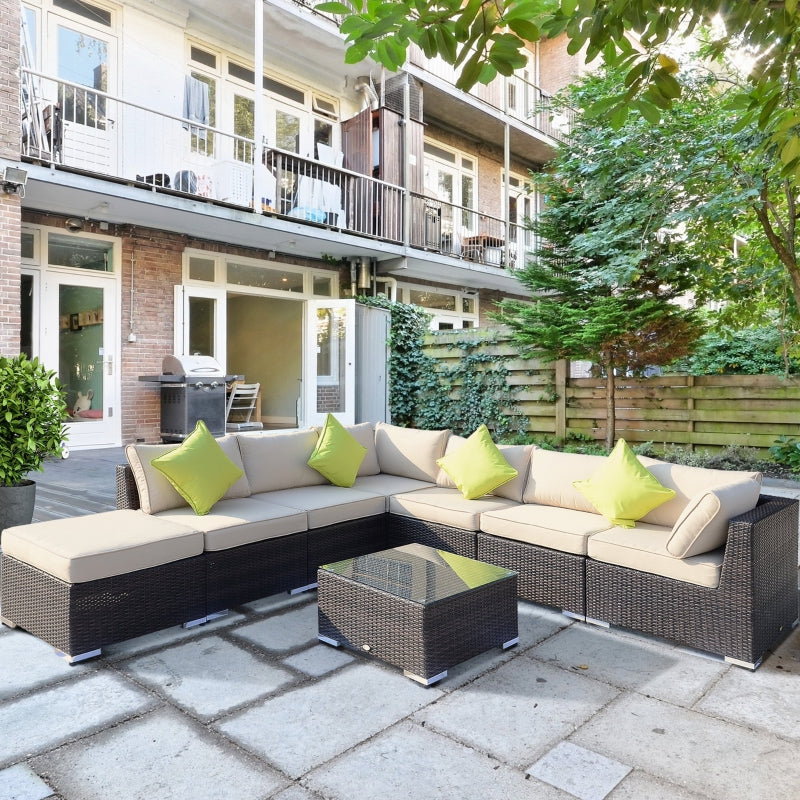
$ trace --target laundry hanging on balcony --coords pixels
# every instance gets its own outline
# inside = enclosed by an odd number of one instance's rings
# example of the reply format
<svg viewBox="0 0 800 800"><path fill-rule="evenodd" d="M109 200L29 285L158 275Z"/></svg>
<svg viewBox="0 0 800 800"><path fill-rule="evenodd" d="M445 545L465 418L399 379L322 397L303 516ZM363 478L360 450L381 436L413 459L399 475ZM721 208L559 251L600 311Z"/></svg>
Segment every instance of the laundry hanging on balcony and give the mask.
<svg viewBox="0 0 800 800"><path fill-rule="evenodd" d="M190 75L185 76L183 111L183 117L188 120L204 126L209 125L209 86L204 82ZM204 128L195 128L190 126L188 122L183 122L183 128L190 131L200 139L206 141L208 131Z"/></svg>

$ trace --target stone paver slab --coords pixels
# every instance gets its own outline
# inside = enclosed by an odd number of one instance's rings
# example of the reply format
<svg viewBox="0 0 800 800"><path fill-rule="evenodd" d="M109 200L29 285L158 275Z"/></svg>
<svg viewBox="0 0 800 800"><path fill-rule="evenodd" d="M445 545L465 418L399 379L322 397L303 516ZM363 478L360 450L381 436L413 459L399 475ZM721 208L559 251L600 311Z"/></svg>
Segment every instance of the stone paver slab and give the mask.
<svg viewBox="0 0 800 800"><path fill-rule="evenodd" d="M563 793L534 779L526 780L522 773L512 769L468 747L408 722L403 722L362 745L333 762L311 773L304 782L323 796L332 800L410 800L485 800L505 798L516 800L557 800L566 797Z"/></svg>
<svg viewBox="0 0 800 800"><path fill-rule="evenodd" d="M257 763L201 727L191 723L172 709L163 709L123 724L34 760L34 767L47 776L63 797L84 800L106 800L123 797L127 800L221 800L261 800L281 788L285 780L268 768Z"/></svg>
<svg viewBox="0 0 800 800"><path fill-rule="evenodd" d="M43 800L53 796L53 791L40 777L24 764L18 764L0 771L0 800Z"/></svg>
<svg viewBox="0 0 800 800"><path fill-rule="evenodd" d="M313 602L316 598L316 592L309 591L292 595L286 592L273 595L242 605L243 608L258 614L265 614L302 605L309 602Z"/></svg>
<svg viewBox="0 0 800 800"><path fill-rule="evenodd" d="M697 709L715 716L722 717L738 724L768 730L785 737L800 740L800 676L761 668L754 672L742 669L732 668L710 692L696 705Z"/></svg>
<svg viewBox="0 0 800 800"><path fill-rule="evenodd" d="M238 612L231 612L223 616L203 624L186 628L176 626L165 629L103 648L103 656L111 660L116 660L133 656L137 654L169 645L193 639L209 632L227 628L247 618Z"/></svg>
<svg viewBox="0 0 800 800"><path fill-rule="evenodd" d="M295 679L289 672L268 664L241 648L216 636L212 636L189 642L127 662L121 667L136 679L156 688L181 706L203 718L209 718L276 691Z"/></svg>
<svg viewBox="0 0 800 800"><path fill-rule="evenodd" d="M335 648L331 646L320 644L309 649L282 659L284 664L312 677L320 677L353 661L354 657L342 648Z"/></svg>
<svg viewBox="0 0 800 800"><path fill-rule="evenodd" d="M697 701L714 681L729 668L725 663L681 653L669 644L591 625L576 624L530 650L530 654L538 659L557 664L567 669L580 670L592 678L687 707Z"/></svg>
<svg viewBox="0 0 800 800"><path fill-rule="evenodd" d="M310 603L278 615L242 626L233 631L233 635L246 640L270 652L287 652L317 642L318 624L318 609L316 603Z"/></svg>
<svg viewBox="0 0 800 800"><path fill-rule="evenodd" d="M797 746L768 733L750 730L654 699L636 695L624 695L590 720L571 737L571 741L694 791L705 797L727 800L732 797L762 798L795 797L800 783L800 762L797 758Z"/></svg>
<svg viewBox="0 0 800 800"><path fill-rule="evenodd" d="M319 681L268 700L217 725L219 731L295 778L339 754L442 696L436 688L426 688L404 677L398 672L372 664L356 664Z"/></svg>
<svg viewBox="0 0 800 800"><path fill-rule="evenodd" d="M525 601L518 601L518 624L520 641L518 647L521 651L533 646L564 629L577 623L560 612Z"/></svg>
<svg viewBox="0 0 800 800"><path fill-rule="evenodd" d="M561 742L527 770L527 773L549 784L568 792L580 800L603 800L631 770L629 766L568 742Z"/></svg>
<svg viewBox="0 0 800 800"><path fill-rule="evenodd" d="M94 665L91 661L72 665L56 655L54 647L21 630L12 630L9 635L0 637L0 699L10 697L46 684L85 674L94 669Z"/></svg>
<svg viewBox="0 0 800 800"><path fill-rule="evenodd" d="M615 789L612 796L614 800L702 800L704 796L638 770L633 770Z"/></svg>
<svg viewBox="0 0 800 800"><path fill-rule="evenodd" d="M498 758L524 769L616 696L618 692L614 688L524 656L507 663L433 706L417 713L414 718Z"/></svg>
<svg viewBox="0 0 800 800"><path fill-rule="evenodd" d="M46 689L23 698L0 705L0 731L14 731L14 737L4 736L0 756L0 765L11 763L32 753L56 746L68 739L89 733L134 714L142 713L156 704L157 700L144 691L118 676L107 673L95 673L74 682Z"/></svg>

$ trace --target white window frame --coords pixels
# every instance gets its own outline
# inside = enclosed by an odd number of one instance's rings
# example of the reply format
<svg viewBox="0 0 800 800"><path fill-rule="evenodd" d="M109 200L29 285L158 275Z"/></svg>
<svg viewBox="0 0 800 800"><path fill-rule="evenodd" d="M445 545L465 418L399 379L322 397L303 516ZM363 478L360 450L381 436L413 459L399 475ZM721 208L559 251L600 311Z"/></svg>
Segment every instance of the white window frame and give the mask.
<svg viewBox="0 0 800 800"><path fill-rule="evenodd" d="M440 323L452 324L455 330L464 328L467 321L472 323L466 327L479 327L479 295L470 291L464 291L441 287L421 285L408 283L398 283L397 290L397 296L398 302L413 304L411 300L411 291L432 292L455 297L455 311L418 306L428 313L432 315L430 326L431 330L439 330ZM474 303L474 311L470 313L462 312L465 297L469 299Z"/></svg>

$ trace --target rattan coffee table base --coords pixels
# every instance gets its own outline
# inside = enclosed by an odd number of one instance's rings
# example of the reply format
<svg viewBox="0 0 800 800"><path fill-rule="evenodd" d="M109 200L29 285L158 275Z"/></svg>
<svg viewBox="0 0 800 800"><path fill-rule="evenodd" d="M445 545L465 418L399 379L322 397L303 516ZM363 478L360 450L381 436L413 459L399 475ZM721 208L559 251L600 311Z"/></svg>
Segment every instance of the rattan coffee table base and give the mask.
<svg viewBox="0 0 800 800"><path fill-rule="evenodd" d="M506 577L430 603L419 603L320 568L318 575L319 641L335 646L343 646L402 669L406 676L424 685L430 685L444 678L450 669L471 658L496 647L505 649L518 643L517 596L517 574L512 572Z"/></svg>

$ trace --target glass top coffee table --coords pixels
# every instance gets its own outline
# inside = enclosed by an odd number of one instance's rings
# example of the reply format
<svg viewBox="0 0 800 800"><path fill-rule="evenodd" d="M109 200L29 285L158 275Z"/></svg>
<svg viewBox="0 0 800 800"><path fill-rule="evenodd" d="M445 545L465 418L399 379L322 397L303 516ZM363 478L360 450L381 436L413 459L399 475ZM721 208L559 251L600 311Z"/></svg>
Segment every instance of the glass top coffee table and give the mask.
<svg viewBox="0 0 800 800"><path fill-rule="evenodd" d="M406 676L427 686L446 677L448 669L494 647L506 648L518 643L517 600L517 572L418 544L411 544L325 565L318 569L319 640L335 646L341 645L370 655L404 670Z"/></svg>

